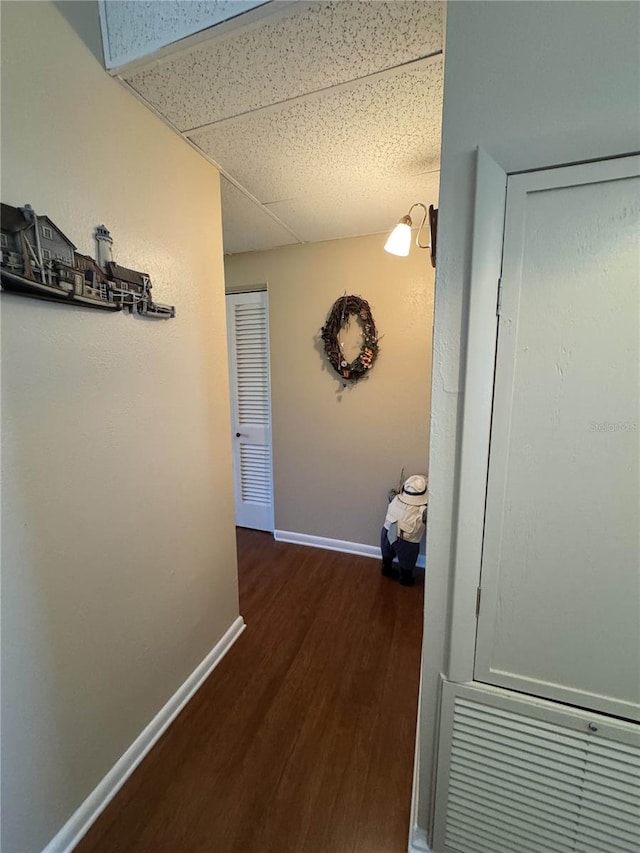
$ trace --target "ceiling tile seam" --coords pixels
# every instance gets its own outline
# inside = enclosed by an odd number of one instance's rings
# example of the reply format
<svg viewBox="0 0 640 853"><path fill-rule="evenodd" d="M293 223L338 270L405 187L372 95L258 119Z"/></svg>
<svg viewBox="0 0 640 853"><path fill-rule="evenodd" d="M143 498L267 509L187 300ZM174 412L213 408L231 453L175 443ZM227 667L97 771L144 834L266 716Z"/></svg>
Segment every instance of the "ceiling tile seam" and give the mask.
<svg viewBox="0 0 640 853"><path fill-rule="evenodd" d="M276 110L284 105L290 105L314 100L329 92L341 91L356 88L361 84L372 80L390 78L403 71L425 64L434 59L443 55L443 50L439 49L433 52L406 62L370 73L361 77L355 78L308 92L231 115L197 126L180 131L183 135L194 133L256 113L266 113ZM133 88L132 84L128 84Z"/></svg>
<svg viewBox="0 0 640 853"><path fill-rule="evenodd" d="M302 196L291 196L293 197L273 199L259 203L262 207L269 208L270 205L276 205L290 202L294 203L299 200ZM416 179L430 175L439 174L441 171L441 167L440 166L430 169L405 176L410 179ZM316 192L307 192L303 196L311 201L321 196Z"/></svg>
<svg viewBox="0 0 640 853"><path fill-rule="evenodd" d="M285 230L296 240L300 243L308 242L302 238L286 223L276 214L268 208L224 168L195 144L190 140L187 139L190 145L218 169L223 176L252 203L281 227Z"/></svg>
<svg viewBox="0 0 640 853"><path fill-rule="evenodd" d="M107 73L115 77L128 75L134 73L141 73L175 59L177 54L188 55L201 47L204 43L239 32L248 32L261 26L269 19L286 18L299 11L304 11L306 7L313 5L314 0L270 0L261 6L240 13L231 18L209 26L154 50L151 54L126 61L115 66L106 68Z"/></svg>
<svg viewBox="0 0 640 853"><path fill-rule="evenodd" d="M250 201L261 209L264 213L292 236L296 240L300 243L306 243L293 229L267 208L224 168L195 143L185 135L167 118L141 94L123 78L119 76L115 77L121 84L128 91L175 133L195 151L212 165L237 189Z"/></svg>
<svg viewBox="0 0 640 853"><path fill-rule="evenodd" d="M436 168L430 168L420 172L410 174L406 177L411 178L417 178L441 172L441 165Z"/></svg>

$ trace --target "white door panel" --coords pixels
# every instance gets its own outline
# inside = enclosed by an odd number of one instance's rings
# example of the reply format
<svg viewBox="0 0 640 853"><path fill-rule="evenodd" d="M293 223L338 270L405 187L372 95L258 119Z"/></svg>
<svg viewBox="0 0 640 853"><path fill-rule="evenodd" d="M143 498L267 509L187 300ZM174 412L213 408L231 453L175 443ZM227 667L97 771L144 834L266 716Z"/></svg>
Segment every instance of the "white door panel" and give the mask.
<svg viewBox="0 0 640 853"><path fill-rule="evenodd" d="M232 401L232 431L236 519L237 526L273 531L273 507L272 486L268 316L266 291L226 295L229 351L230 383Z"/></svg>
<svg viewBox="0 0 640 853"><path fill-rule="evenodd" d="M500 313L482 568L482 596L478 623L475 674L476 680L640 720L640 428L640 160L635 157L514 176L508 179Z"/></svg>

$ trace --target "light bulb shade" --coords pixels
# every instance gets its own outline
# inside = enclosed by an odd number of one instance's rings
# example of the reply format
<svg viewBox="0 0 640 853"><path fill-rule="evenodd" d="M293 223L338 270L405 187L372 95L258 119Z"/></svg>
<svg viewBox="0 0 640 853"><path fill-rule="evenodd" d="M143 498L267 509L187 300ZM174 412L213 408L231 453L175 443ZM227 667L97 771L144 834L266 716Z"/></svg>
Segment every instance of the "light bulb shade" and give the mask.
<svg viewBox="0 0 640 853"><path fill-rule="evenodd" d="M408 217L404 217L395 227L389 236L383 249L387 252L397 256L408 256L410 251L411 239L411 220L407 221Z"/></svg>

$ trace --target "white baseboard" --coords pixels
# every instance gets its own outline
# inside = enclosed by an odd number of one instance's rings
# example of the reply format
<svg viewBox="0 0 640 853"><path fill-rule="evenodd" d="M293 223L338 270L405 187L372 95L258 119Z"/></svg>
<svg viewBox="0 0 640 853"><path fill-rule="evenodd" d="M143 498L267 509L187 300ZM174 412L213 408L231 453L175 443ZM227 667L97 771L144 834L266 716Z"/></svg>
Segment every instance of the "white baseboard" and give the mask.
<svg viewBox="0 0 640 853"><path fill-rule="evenodd" d="M240 615L232 624L219 641L151 721L45 848L44 853L70 853L165 731L225 655L246 627L243 619Z"/></svg>
<svg viewBox="0 0 640 853"><path fill-rule="evenodd" d="M433 853L427 842L427 836L425 831L416 827L413 832L409 847L409 853Z"/></svg>
<svg viewBox="0 0 640 853"><path fill-rule="evenodd" d="M427 843L424 831L418 825L419 781L421 724L423 678L422 679L424 651L421 653L419 690L417 707L415 741L413 774L410 816L410 829L408 843L408 849L409 853L414 853L422 848L416 846L416 839L423 840L425 845Z"/></svg>
<svg viewBox="0 0 640 853"><path fill-rule="evenodd" d="M380 548L376 546L329 538L282 530L274 530L274 537L277 541L308 546L379 559L381 555ZM416 565L421 568L425 568L425 554L420 554Z"/></svg>

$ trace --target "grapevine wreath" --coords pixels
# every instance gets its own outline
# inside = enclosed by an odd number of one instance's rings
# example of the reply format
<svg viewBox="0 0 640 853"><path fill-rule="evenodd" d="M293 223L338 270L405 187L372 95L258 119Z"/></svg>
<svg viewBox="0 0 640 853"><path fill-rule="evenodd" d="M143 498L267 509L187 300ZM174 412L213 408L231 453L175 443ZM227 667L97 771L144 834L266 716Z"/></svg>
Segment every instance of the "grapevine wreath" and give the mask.
<svg viewBox="0 0 640 853"><path fill-rule="evenodd" d="M368 301L353 295L346 295L335 301L326 322L321 331L321 336L324 342L324 349L330 363L336 372L345 380L356 382L367 375L374 363L379 351L378 336ZM344 357L339 339L339 332L349 325L351 314L360 319L362 327L362 345L358 355L352 362L347 362Z"/></svg>

